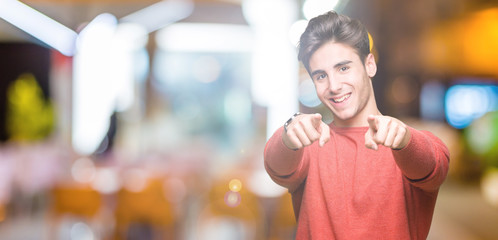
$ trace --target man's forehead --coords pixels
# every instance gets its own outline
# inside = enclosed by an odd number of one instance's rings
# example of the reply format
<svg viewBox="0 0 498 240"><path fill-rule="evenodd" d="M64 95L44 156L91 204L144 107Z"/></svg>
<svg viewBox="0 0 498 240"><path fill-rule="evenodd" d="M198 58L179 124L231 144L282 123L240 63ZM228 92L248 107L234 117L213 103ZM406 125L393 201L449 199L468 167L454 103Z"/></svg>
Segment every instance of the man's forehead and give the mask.
<svg viewBox="0 0 498 240"><path fill-rule="evenodd" d="M311 71L321 70L326 69L332 67L336 67L342 64L354 63L355 62L361 62L358 53L351 47L347 45L339 43L327 43L321 47L311 56L309 64Z"/></svg>

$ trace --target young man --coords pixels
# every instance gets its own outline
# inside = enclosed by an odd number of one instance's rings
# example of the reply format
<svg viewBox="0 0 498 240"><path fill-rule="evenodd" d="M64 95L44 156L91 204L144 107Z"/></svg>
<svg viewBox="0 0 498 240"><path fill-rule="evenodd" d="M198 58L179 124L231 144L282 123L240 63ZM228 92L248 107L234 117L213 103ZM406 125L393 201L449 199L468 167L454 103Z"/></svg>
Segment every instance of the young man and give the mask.
<svg viewBox="0 0 498 240"><path fill-rule="evenodd" d="M296 114L268 140L265 150L265 168L274 181L287 188L292 195L294 209L297 221L297 239L427 239L439 187L445 179L448 170L449 156L448 150L442 141L430 133L413 129L396 118L382 115L376 105L371 79L376 73L375 57L370 53L368 33L360 22L334 12L329 12L311 20L300 40L299 57L313 80L319 100L333 113L333 122L328 125L323 122L320 114Z"/></svg>

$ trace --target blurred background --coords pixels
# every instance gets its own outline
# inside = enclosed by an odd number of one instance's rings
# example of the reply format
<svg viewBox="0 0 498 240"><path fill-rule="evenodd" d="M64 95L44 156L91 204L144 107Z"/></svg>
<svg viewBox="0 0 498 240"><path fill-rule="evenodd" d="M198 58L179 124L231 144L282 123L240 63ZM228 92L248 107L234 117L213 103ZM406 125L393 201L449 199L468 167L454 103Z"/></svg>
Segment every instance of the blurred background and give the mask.
<svg viewBox="0 0 498 240"><path fill-rule="evenodd" d="M498 0L429 0L413 1L379 0L91 0L0 0L0 239L294 239L295 223L289 194L271 181L264 171L262 155L266 139L296 111L322 113L326 121L332 121L331 116L316 97L313 84L303 67L297 62L296 45L308 19L332 9L363 21L371 36L371 47L378 64L378 72L373 82L381 113L399 118L417 129L430 130L447 144L451 152L450 173L440 191L429 239L498 239L498 76Z"/></svg>

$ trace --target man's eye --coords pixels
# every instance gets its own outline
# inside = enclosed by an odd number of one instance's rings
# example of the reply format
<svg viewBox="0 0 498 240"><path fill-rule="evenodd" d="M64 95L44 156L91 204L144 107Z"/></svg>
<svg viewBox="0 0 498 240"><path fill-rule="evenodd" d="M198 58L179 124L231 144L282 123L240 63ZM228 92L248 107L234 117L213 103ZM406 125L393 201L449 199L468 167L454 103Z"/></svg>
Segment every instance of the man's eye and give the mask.
<svg viewBox="0 0 498 240"><path fill-rule="evenodd" d="M340 71L343 72L349 69L349 67L345 66L343 67L342 68L341 66Z"/></svg>
<svg viewBox="0 0 498 240"><path fill-rule="evenodd" d="M321 74L317 76L316 80L320 80L325 78L327 76L325 74Z"/></svg>

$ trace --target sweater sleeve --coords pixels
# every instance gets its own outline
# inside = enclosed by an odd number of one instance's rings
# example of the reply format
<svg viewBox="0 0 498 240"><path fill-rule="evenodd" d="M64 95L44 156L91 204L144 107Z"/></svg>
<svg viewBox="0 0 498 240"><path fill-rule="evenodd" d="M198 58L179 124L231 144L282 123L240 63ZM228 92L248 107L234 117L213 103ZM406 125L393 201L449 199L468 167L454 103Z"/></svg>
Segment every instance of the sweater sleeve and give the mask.
<svg viewBox="0 0 498 240"><path fill-rule="evenodd" d="M306 177L308 166L307 161L304 160L304 147L296 151L290 149L285 146L282 139L283 128L279 128L267 142L264 152L264 161L265 169L273 180L278 184L289 189L292 193L303 182Z"/></svg>
<svg viewBox="0 0 498 240"><path fill-rule="evenodd" d="M400 150L393 150L393 155L399 167L403 173L413 185L427 191L436 191L445 179L449 168L449 151L445 144L438 138L428 131L420 131L410 127L411 138L407 146Z"/></svg>

